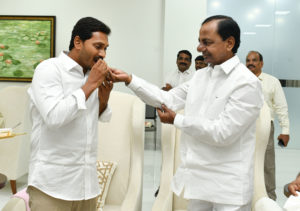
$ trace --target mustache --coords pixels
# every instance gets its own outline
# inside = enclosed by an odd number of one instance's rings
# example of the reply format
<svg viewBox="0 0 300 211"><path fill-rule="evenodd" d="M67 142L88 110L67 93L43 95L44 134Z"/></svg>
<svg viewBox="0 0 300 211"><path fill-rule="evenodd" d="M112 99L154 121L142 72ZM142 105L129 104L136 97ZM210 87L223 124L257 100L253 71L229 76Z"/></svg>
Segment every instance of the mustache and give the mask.
<svg viewBox="0 0 300 211"><path fill-rule="evenodd" d="M183 65L187 66L186 65L188 64L182 62L178 64Z"/></svg>
<svg viewBox="0 0 300 211"><path fill-rule="evenodd" d="M251 67L255 68L255 66L253 65L249 65L246 67L250 68Z"/></svg>

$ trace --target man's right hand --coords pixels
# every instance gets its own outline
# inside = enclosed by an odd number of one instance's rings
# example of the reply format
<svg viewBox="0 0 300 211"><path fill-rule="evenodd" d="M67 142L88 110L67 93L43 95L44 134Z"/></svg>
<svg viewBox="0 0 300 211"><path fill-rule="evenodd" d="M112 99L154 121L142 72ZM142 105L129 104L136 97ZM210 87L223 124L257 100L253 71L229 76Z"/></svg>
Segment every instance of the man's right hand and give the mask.
<svg viewBox="0 0 300 211"><path fill-rule="evenodd" d="M173 88L172 87L170 84L166 83L166 86L161 88L165 91L168 91Z"/></svg>
<svg viewBox="0 0 300 211"><path fill-rule="evenodd" d="M93 66L89 74L89 76L86 82L82 87L83 92L84 91L86 98L87 99L93 91L101 85L104 81L109 73L107 65L105 61L101 59L99 59Z"/></svg>
<svg viewBox="0 0 300 211"><path fill-rule="evenodd" d="M95 86L95 89L101 85L105 79L106 77L109 73L107 65L105 61L101 59L99 59L93 66L90 72L87 82L88 83L93 86Z"/></svg>

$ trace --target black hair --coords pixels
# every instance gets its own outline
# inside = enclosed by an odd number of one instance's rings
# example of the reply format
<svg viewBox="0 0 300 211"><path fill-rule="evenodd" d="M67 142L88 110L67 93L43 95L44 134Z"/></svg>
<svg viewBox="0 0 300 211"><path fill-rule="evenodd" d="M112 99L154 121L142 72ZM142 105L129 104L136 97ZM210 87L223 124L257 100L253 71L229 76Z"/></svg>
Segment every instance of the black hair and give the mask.
<svg viewBox="0 0 300 211"><path fill-rule="evenodd" d="M218 28L217 30L218 34L222 37L223 41L230 37L230 36L234 37L235 41L235 44L232 50L233 53L237 53L237 51L240 45L240 29L238 25L231 17L222 15L217 15L209 17L203 21L202 25L208 22L215 20L219 20L218 24Z"/></svg>
<svg viewBox="0 0 300 211"><path fill-rule="evenodd" d="M83 17L85 18L81 18L75 25L72 31L72 34L69 46L69 50L72 50L74 47L74 40L76 36L79 36L80 38L83 42L91 38L93 32L97 32L99 31L104 33L107 35L109 35L111 31L109 27L107 25L100 21L92 17Z"/></svg>
<svg viewBox="0 0 300 211"><path fill-rule="evenodd" d="M251 52L250 50L248 54L252 52L257 53L259 56L260 61L263 61L263 57L261 53L257 51L251 50Z"/></svg>
<svg viewBox="0 0 300 211"><path fill-rule="evenodd" d="M187 50L182 50L180 51L179 51L177 55L177 59L178 59L180 54L182 53L188 55L190 58L190 62L192 59L192 54Z"/></svg>
<svg viewBox="0 0 300 211"><path fill-rule="evenodd" d="M200 55L196 57L195 60L196 61L200 60L203 61L204 61L204 57L201 55Z"/></svg>

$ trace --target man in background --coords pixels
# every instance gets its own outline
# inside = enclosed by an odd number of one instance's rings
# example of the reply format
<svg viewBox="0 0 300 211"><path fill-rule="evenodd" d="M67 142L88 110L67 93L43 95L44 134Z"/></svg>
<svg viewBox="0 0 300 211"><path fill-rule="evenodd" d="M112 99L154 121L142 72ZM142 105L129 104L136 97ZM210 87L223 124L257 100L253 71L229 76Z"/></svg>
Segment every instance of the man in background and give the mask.
<svg viewBox="0 0 300 211"><path fill-rule="evenodd" d="M271 199L276 200L276 195L275 188L276 190L275 167L275 160L274 137L274 123L273 123L275 115L277 115L281 129L282 129L281 134L277 138L280 144L285 147L288 145L289 139L289 127L288 108L285 96L279 80L273 76L262 72L263 62L263 56L257 51L250 51L247 56L246 61L246 66L258 77L262 84L262 88L264 96L264 99L268 105L270 109L271 115L271 128L269 140L266 151L265 155L264 172L266 188L268 195Z"/></svg>
<svg viewBox="0 0 300 211"><path fill-rule="evenodd" d="M207 67L209 65L204 61L204 57L200 55L196 57L195 60L195 67L196 71L203 68Z"/></svg>
<svg viewBox="0 0 300 211"><path fill-rule="evenodd" d="M167 91L191 79L194 73L195 72L189 69L191 64L192 56L192 54L187 50L182 50L178 52L177 57L176 63L178 68L176 71L173 71L170 73L169 74L165 80L165 85L162 89L166 91Z"/></svg>

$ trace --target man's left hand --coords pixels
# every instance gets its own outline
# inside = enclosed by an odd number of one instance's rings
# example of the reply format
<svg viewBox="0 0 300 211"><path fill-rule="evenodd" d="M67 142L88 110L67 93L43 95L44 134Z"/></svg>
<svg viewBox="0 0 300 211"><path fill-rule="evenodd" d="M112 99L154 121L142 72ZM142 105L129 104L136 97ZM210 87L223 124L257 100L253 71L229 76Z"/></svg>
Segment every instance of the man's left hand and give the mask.
<svg viewBox="0 0 300 211"><path fill-rule="evenodd" d="M283 142L285 147L288 145L289 139L289 135L285 134L280 134L277 139L280 140L284 141Z"/></svg>
<svg viewBox="0 0 300 211"><path fill-rule="evenodd" d="M98 95L100 106L99 111L99 115L106 109L110 94L111 91L113 87L113 82L111 81L105 80L98 88Z"/></svg>
<svg viewBox="0 0 300 211"><path fill-rule="evenodd" d="M174 118L175 120L176 113L167 107L168 106L162 105L162 108L157 108L157 111L160 118L161 122L171 124L175 123L174 122Z"/></svg>

